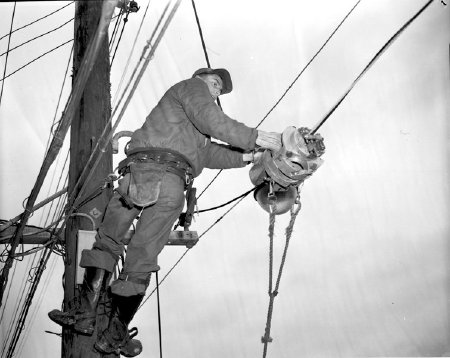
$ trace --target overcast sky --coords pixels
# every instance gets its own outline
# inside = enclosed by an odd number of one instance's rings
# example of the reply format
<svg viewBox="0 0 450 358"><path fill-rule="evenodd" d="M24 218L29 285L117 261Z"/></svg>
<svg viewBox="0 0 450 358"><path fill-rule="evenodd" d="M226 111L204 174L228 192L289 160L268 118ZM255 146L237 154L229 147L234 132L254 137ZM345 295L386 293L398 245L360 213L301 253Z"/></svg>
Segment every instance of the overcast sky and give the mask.
<svg viewBox="0 0 450 358"><path fill-rule="evenodd" d="M375 63L320 130L327 147L322 167L302 186L302 207L295 226L274 310L268 357L450 356L449 301L449 151L449 6L435 0ZM249 195L210 230L171 273L160 289L164 357L250 358L261 356L268 301L268 216ZM220 98L225 113L253 127L259 124L357 1L240 1L196 0L196 4L212 67L227 67L233 79L234 91ZM363 0L259 128L279 132L290 126L314 126L334 105L385 42L427 2L417 0ZM68 93L70 76L63 91L62 104L56 108L71 50L69 43L5 79L0 110L0 219L10 219L21 213L23 201L30 193L39 172L55 112L59 118ZM206 64L190 0L181 3L123 118L119 130L136 130L167 88ZM18 357L60 357L60 339L44 330L60 333L60 328L48 319L47 312L61 306L63 261L55 254L50 261L34 300L17 352ZM223 203L251 188L247 168L224 171L199 200L200 210ZM73 21L56 31L9 53L6 75L73 36ZM1 342L6 340L13 315L26 287L27 271L37 264L35 256L28 256L14 268L0 331ZM140 0L141 11L130 15L112 67L112 94L114 98L148 1ZM143 358L159 356L156 302L153 295L138 313L132 325L138 325L144 347ZM11 48L70 20L74 14L73 4L63 10L11 35ZM61 7L68 2L17 2L14 30ZM166 1L152 0L128 72L133 68L162 11ZM67 148L67 142L37 201L54 193ZM289 219L289 214L277 217L275 232L275 269L278 265L284 244L284 229ZM229 207L197 216L192 228L202 235ZM185 250L169 246L160 257L161 275L165 275ZM13 2L1 3L0 37L9 33ZM207 170L195 182L200 193L217 171ZM29 223L41 226L47 212L35 212ZM0 39L0 55L7 50L8 39ZM0 57L2 76L6 55ZM115 164L124 156L119 153L114 160Z"/></svg>

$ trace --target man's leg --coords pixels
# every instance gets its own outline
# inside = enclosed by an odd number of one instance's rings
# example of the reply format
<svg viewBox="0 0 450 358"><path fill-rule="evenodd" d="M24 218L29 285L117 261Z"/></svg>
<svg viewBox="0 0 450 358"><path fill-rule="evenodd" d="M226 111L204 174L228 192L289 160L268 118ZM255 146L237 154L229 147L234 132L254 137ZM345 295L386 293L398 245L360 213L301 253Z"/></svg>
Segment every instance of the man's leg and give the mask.
<svg viewBox="0 0 450 358"><path fill-rule="evenodd" d="M80 266L86 268L84 277L84 281L81 290L79 300L68 311L53 310L49 313L49 317L56 323L63 326L73 326L74 330L81 334L92 335L94 331L96 319L96 311L101 292L106 286L107 278L113 271L118 259L123 251L123 245L121 241L139 212L138 208L129 208L123 205L120 195L115 193L109 203L102 223L96 236L96 241L91 250L83 250L81 259Z"/></svg>
<svg viewBox="0 0 450 358"><path fill-rule="evenodd" d="M178 218L184 206L184 184L181 178L171 173L167 173L162 182L161 189L158 201L153 205L144 209L136 227L136 231L129 244L127 250L124 268L118 279L111 284L111 291L113 295L113 305L114 309L108 329L104 332L95 345L96 349L104 353L120 351L123 355L126 348L128 356L134 356L140 353L142 346L138 340L130 340L128 333L128 325L136 312L148 286L151 272L158 270L157 257L168 241L171 229L174 223ZM130 345L135 348L133 352L129 349Z"/></svg>

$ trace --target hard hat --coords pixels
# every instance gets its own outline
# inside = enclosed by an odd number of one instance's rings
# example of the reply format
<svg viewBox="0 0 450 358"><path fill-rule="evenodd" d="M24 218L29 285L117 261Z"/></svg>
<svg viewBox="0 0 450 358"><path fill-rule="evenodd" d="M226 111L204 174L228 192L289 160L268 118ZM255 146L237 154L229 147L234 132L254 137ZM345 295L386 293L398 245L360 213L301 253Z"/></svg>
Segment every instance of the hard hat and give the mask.
<svg viewBox="0 0 450 358"><path fill-rule="evenodd" d="M259 204L266 212L270 213L271 203L274 211L275 215L283 214L289 211L294 204L297 197L297 188L292 186L282 190L275 190L270 196L270 184L266 183L255 191L254 196L256 200Z"/></svg>
<svg viewBox="0 0 450 358"><path fill-rule="evenodd" d="M217 69L205 68L201 68L194 72L193 76L192 74L192 78L193 78L198 75L205 74L217 74L222 80L223 84L222 88L221 93L222 94L230 93L233 89L231 77L229 72L225 69L221 68Z"/></svg>

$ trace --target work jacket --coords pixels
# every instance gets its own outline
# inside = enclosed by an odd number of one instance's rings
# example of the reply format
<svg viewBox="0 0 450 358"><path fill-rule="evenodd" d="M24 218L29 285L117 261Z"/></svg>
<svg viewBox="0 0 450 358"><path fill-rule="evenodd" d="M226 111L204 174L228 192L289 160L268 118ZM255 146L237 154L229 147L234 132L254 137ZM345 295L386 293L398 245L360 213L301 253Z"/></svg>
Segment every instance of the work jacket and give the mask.
<svg viewBox="0 0 450 358"><path fill-rule="evenodd" d="M198 176L204 168L222 169L242 167L247 164L242 160L242 151L254 149L258 130L249 127L227 116L216 104L210 94L207 84L199 78L192 78L180 82L171 87L164 95L155 108L151 111L142 127L134 132L128 147L128 151L143 147L154 147L171 149L184 155L189 161L192 167L194 176ZM230 144L226 145L212 142L211 137Z"/></svg>

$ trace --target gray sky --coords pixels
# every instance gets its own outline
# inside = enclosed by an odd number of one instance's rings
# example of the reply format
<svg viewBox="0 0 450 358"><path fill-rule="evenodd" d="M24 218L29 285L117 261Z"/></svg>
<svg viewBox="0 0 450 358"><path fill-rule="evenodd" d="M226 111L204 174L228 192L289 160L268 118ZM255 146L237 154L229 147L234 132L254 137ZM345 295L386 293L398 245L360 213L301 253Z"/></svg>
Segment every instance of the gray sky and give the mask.
<svg viewBox="0 0 450 358"><path fill-rule="evenodd" d="M436 1L404 32L367 73L320 130L327 148L323 166L306 182L302 190L302 209L296 221L281 284L275 303L268 357L431 356L450 356L448 268L449 208L448 153L450 7ZM161 291L164 357L262 357L261 337L264 333L268 301L268 216L249 195L203 237L164 282ZM357 1L196 1L212 67L226 67L233 77L234 91L220 98L225 114L256 127ZM313 126L328 112L379 49L426 2L413 0L363 0L337 33L259 128L280 133L288 126ZM23 200L29 195L40 168L70 52L70 43L6 79L0 111L0 219L11 219L21 212ZM121 123L119 130L137 129L165 90L175 82L188 77L205 62L190 0L183 2L155 54ZM61 332L47 317L48 310L60 307L62 296L62 259L56 256L51 259L35 299L18 351L18 357L60 357L60 339L43 331ZM200 210L225 202L251 188L247 168L224 171L199 201ZM10 53L6 74L48 50L72 37L72 22L61 29ZM144 347L142 358L159 356L155 296L150 298L135 319ZM112 93L114 97L147 2L138 0L141 10L131 15L112 68ZM31 256L17 265L0 332L1 342L7 337L10 318L19 300L27 270L34 265ZM13 47L72 18L74 5L11 36ZM14 29L61 7L66 2L17 2ZM153 0L130 65L132 70L166 2ZM284 243L284 230L289 218L285 215L277 217L275 232L275 267L278 267ZM185 249L168 247L159 258L163 276L179 258ZM227 208L197 216L192 227L201 235ZM1 3L0 37L9 32L13 3ZM59 159L53 180L49 177L38 201L53 193L62 163ZM217 172L207 170L195 183L200 192ZM45 212L34 215L29 223L40 225ZM0 54L7 50L7 40L0 40ZM1 56L0 63L3 70L6 56ZM123 155L113 158L116 164Z"/></svg>

